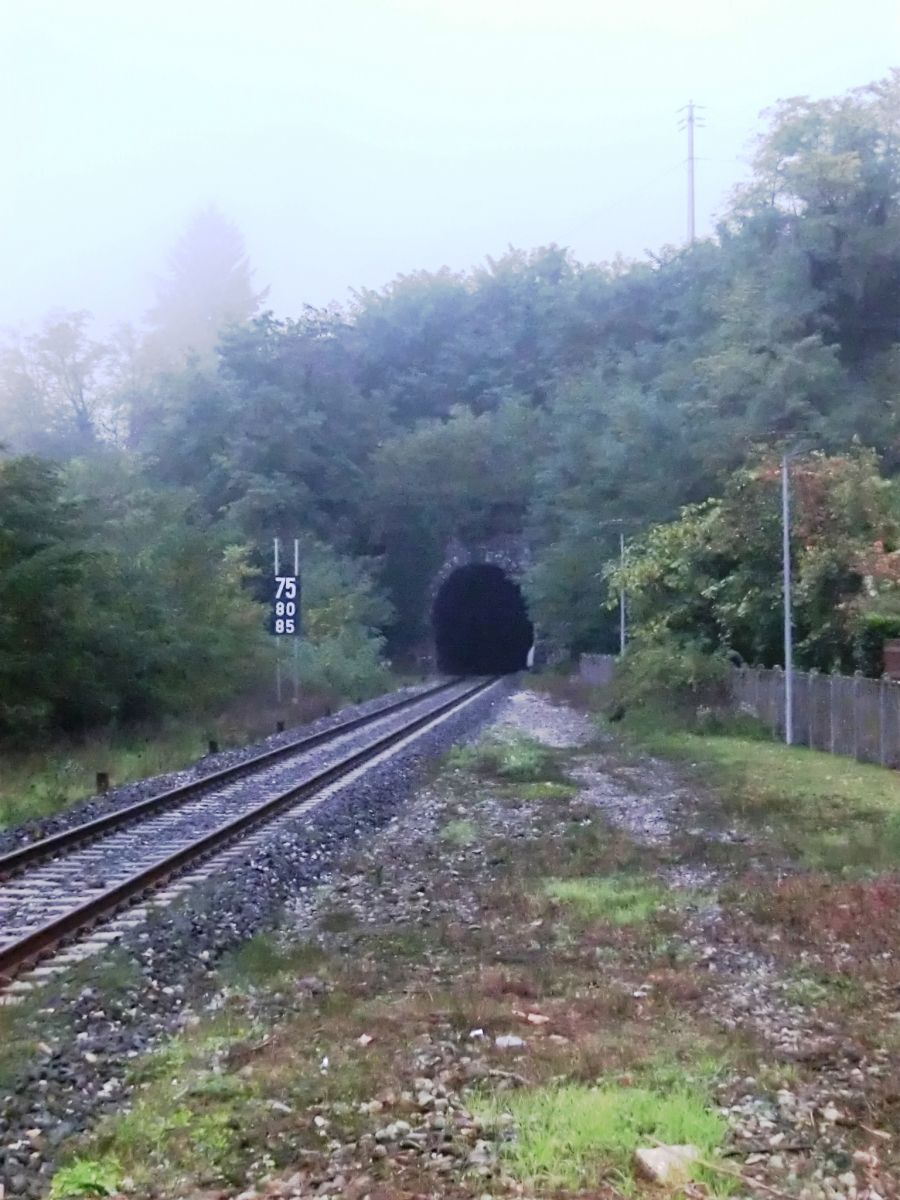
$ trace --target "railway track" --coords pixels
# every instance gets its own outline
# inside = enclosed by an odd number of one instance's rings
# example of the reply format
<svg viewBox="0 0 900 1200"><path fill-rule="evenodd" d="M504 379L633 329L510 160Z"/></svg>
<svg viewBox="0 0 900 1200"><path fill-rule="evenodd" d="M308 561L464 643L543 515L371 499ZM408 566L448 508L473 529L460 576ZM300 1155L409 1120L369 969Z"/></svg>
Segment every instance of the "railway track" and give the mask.
<svg viewBox="0 0 900 1200"><path fill-rule="evenodd" d="M230 846L235 848L279 816L315 806L321 792L474 698L495 680L449 682L316 733L0 856L0 989L9 986L19 975L116 914Z"/></svg>

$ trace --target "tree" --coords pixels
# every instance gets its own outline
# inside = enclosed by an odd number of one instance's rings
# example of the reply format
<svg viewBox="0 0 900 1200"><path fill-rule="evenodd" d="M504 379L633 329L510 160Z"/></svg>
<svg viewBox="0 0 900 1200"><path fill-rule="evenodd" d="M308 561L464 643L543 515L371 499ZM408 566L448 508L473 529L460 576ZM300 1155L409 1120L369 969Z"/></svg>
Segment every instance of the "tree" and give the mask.
<svg viewBox="0 0 900 1200"><path fill-rule="evenodd" d="M254 291L251 270L240 231L214 205L194 214L170 253L168 274L157 282L156 303L147 315L151 330L148 340L148 351L161 363L179 363L189 351L206 358L212 354L221 333L229 325L246 323L256 314L268 291Z"/></svg>
<svg viewBox="0 0 900 1200"><path fill-rule="evenodd" d="M612 566L607 572L611 588L626 587L633 625L651 637L666 634L705 645L709 650L728 649L747 661L773 665L782 661L781 476L779 457L767 455L730 478L721 497L685 508L677 521L656 525L630 547L624 568ZM853 669L860 621L880 588L900 594L896 547L900 530L896 489L880 476L875 455L862 449L839 457L814 454L792 461L792 555L795 579L796 659L806 667Z"/></svg>
<svg viewBox="0 0 900 1200"><path fill-rule="evenodd" d="M103 441L117 441L122 435L122 414L114 375L123 358L115 345L93 340L88 332L91 317L89 312L56 312L45 320L39 332L9 343L0 356L0 411L3 417L3 430L13 449L61 458L89 451Z"/></svg>

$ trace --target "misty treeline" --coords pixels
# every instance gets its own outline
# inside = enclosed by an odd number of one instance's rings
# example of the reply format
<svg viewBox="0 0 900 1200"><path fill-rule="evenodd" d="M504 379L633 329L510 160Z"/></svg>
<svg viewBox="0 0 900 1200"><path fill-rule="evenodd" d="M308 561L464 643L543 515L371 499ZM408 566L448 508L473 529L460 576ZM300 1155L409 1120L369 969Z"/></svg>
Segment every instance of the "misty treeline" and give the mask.
<svg viewBox="0 0 900 1200"><path fill-rule="evenodd" d="M267 660L259 602L272 536L302 534L308 567L306 671L346 692L376 685L382 648L400 656L426 636L428 586L449 541L525 532L536 552L526 591L540 631L566 651L611 647L616 617L606 604L621 580L614 570L620 528L630 541L625 574L635 620L648 637L677 636L763 662L777 662L777 456L786 445L798 449L801 662L824 667L863 661L866 629L894 614L892 551L896 543L900 365L900 72L885 80L831 101L785 100L768 114L748 183L737 190L712 239L662 251L647 262L582 265L557 246L508 254L468 273L415 273L337 306L279 321L265 312L237 232L214 211L199 215L177 249L146 327L95 339L85 314L57 314L42 330L9 349L3 361L0 436L9 452L0 473L0 731L152 715L248 682Z"/></svg>

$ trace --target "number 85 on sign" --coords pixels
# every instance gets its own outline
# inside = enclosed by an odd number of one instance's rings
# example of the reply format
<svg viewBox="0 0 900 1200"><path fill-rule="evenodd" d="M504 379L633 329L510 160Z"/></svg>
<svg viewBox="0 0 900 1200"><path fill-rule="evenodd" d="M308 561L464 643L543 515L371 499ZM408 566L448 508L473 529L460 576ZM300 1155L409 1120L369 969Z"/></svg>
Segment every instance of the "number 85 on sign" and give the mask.
<svg viewBox="0 0 900 1200"><path fill-rule="evenodd" d="M271 627L273 633L277 636L291 635L298 636L300 632L300 581L298 576L276 576L274 580L274 595L272 605Z"/></svg>

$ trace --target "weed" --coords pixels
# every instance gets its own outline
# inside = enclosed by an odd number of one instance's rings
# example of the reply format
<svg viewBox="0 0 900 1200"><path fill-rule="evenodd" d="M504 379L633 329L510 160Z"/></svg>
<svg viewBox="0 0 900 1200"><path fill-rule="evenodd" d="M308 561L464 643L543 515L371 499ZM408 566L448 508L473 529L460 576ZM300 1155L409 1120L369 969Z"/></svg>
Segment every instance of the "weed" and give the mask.
<svg viewBox="0 0 900 1200"><path fill-rule="evenodd" d="M541 782L559 779L560 771L556 757L551 749L537 741L522 735L510 733L502 735L495 733L482 738L473 745L455 748L448 753L447 762L451 768L461 769L504 780L522 782Z"/></svg>
<svg viewBox="0 0 900 1200"><path fill-rule="evenodd" d="M572 909L583 919L604 921L614 925L630 925L643 923L654 917L669 897L669 893L660 885L640 880L630 875L615 875L606 877L563 879L551 879L545 882L545 891L551 898Z"/></svg>
<svg viewBox="0 0 900 1200"><path fill-rule="evenodd" d="M320 919L321 929L325 932L335 934L345 933L354 928L358 924L356 914L348 907L337 904L323 913Z"/></svg>
<svg viewBox="0 0 900 1200"><path fill-rule="evenodd" d="M440 831L440 838L451 845L460 848L464 848L474 843L477 839L477 828L472 820L461 819L448 822Z"/></svg>
<svg viewBox="0 0 900 1200"><path fill-rule="evenodd" d="M512 1139L501 1141L500 1154L510 1172L530 1186L578 1189L593 1183L598 1169L627 1180L631 1156L637 1147L659 1141L669 1144L693 1144L708 1158L713 1155L727 1133L726 1121L711 1109L708 1091L704 1086L682 1084L663 1089L606 1084L591 1088L579 1085L553 1086L528 1089L475 1101L475 1114L502 1131L511 1128Z"/></svg>
<svg viewBox="0 0 900 1200"><path fill-rule="evenodd" d="M94 1159L90 1158L77 1158L71 1163L59 1169L53 1177L49 1194L49 1200L66 1200L77 1197L100 1197L111 1196L119 1191L122 1172L118 1162L111 1158Z"/></svg>
<svg viewBox="0 0 900 1200"><path fill-rule="evenodd" d="M242 984L251 984L269 982L282 975L301 974L315 968L323 960L324 952L313 943L306 941L285 941L270 933L261 933L253 936L223 958L220 969L223 978Z"/></svg>
<svg viewBox="0 0 900 1200"><path fill-rule="evenodd" d="M578 788L573 784L550 781L539 782L526 784L516 789L515 796L526 801L537 803L553 801L565 801L573 799L578 793Z"/></svg>

